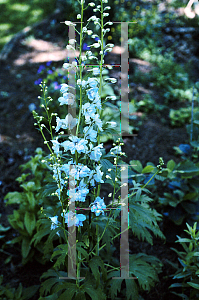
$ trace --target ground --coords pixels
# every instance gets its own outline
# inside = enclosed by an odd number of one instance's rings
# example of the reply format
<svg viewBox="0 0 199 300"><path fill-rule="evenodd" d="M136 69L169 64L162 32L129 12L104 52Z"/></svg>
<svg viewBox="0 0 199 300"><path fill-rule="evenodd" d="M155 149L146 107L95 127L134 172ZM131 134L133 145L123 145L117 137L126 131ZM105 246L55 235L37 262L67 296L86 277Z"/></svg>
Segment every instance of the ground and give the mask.
<svg viewBox="0 0 199 300"><path fill-rule="evenodd" d="M0 95L1 100L0 105L1 116L0 121L0 185L1 189L0 202L1 224L8 227L7 216L13 210L9 207L5 207L3 199L8 192L20 190L18 184L15 180L20 174L19 165L28 161L31 155L34 155L35 149L39 146L46 150L41 137L35 128L31 110L32 104L39 106L39 102L37 98L39 92L33 82L38 79L37 71L40 64L51 60L56 61L61 66L66 56L63 39L59 31L51 32L51 40L45 39L46 27L45 22L33 30L37 33L34 38L29 40L23 36L15 41L14 45L8 55L1 60L0 77L1 90ZM172 159L178 162L180 158L175 156L174 146L187 143L189 140L185 126L180 128L172 128L168 122L162 124L161 120L162 116L153 113L142 120L142 124L134 137L124 137L125 144L123 149L126 153L128 161L133 160L140 160L144 166L149 161L157 165L159 157L163 157L165 162ZM164 263L163 271L160 275L160 281L149 294L145 293L143 295L145 300L157 299L161 300L166 299L177 299L169 293L168 288L172 281L170 276L174 271L167 261L176 262L176 256L170 248L175 245L173 237L164 244L160 239L154 239L154 245L151 246L144 242L140 243L135 239L130 238L130 251L135 252L141 251L156 256ZM39 277L48 267L37 264L29 264L22 267L20 255L17 247L14 258L12 263L4 265L2 260L0 260L1 273L4 275L5 280L15 286L20 282L26 287L33 284L39 284ZM166 235L170 230L172 225L165 220L160 225L161 229ZM138 84L134 84L132 89L130 84L130 93L135 89L139 94L146 93L144 87ZM137 67L142 68L144 62L136 60ZM15 233L12 229L8 234L10 240ZM150 91L158 98L157 92L154 89ZM110 58L114 58L115 54L110 54Z"/></svg>

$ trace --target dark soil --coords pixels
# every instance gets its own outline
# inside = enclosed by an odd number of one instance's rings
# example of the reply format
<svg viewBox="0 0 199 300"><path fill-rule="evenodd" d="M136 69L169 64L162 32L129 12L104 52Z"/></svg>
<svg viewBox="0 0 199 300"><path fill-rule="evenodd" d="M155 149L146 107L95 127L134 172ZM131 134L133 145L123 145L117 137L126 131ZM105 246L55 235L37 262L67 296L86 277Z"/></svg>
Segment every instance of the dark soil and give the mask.
<svg viewBox="0 0 199 300"><path fill-rule="evenodd" d="M24 37L16 41L8 56L0 62L1 66L0 71L0 83L1 87L0 94L0 109L1 113L0 122L0 202L1 224L8 227L7 215L12 212L12 208L4 206L4 197L8 192L20 190L18 183L15 180L20 174L19 166L29 160L37 147L41 147L45 150L47 150L44 145L40 133L36 131L30 105L35 104L37 108L40 104L37 98L39 91L35 88L34 81L38 78L37 71L40 64L47 61L52 60L61 65L65 59L66 53L64 48L65 42L62 36L62 31L60 27L49 33L45 22L34 29L34 34L35 38L28 44ZM144 166L149 161L157 165L160 155L166 162L172 159L178 163L179 158L175 156L174 146L178 146L182 143L187 143L189 138L186 132L186 128L173 128L169 126L168 122L163 124L161 120L163 116L158 116L152 113L148 117L144 118L137 134L132 137L124 137L125 146L123 148L126 153L128 161L133 160L140 160ZM172 282L171 275L175 271L168 262L177 263L177 257L170 247L174 246L174 239L165 243L155 238L153 247L146 243L141 243L132 237L130 240L130 249L131 253L142 252L157 256L164 263L163 271L160 275L160 282L148 293L143 293L143 299L148 300L157 299L162 300L171 299L177 299L169 292L168 287ZM13 261L5 266L4 262L6 256L2 255L0 259L0 266L1 272L4 276L4 283L10 282L13 287L17 287L20 281L25 288L34 284L40 284L39 279L42 274L49 266L32 263L22 266L21 264L20 249L16 246L10 250L14 255ZM170 223L165 220L159 225L164 233L168 232L171 227ZM14 230L10 230L7 235L7 240L12 239L16 234ZM150 91L158 98L158 93L154 90ZM177 228L179 236L183 228ZM61 14L57 18L57 24L60 22ZM134 85L140 92L140 86ZM115 56L110 54L109 59ZM46 36L50 34L50 39Z"/></svg>

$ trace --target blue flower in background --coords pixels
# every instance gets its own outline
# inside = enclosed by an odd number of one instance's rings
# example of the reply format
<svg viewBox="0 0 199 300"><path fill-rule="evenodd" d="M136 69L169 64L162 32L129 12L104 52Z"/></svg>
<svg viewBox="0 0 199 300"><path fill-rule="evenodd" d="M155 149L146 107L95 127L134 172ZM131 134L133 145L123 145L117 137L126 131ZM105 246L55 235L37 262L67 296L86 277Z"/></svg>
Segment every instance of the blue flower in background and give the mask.
<svg viewBox="0 0 199 300"><path fill-rule="evenodd" d="M189 144L180 144L179 147L180 150L184 153L188 155L190 154L191 148Z"/></svg>
<svg viewBox="0 0 199 300"><path fill-rule="evenodd" d="M56 80L54 83L53 81L54 89L57 90L61 88L61 84L60 86L59 84Z"/></svg>
<svg viewBox="0 0 199 300"><path fill-rule="evenodd" d="M48 70L47 72L48 74L52 74L54 72L52 70Z"/></svg>
<svg viewBox="0 0 199 300"><path fill-rule="evenodd" d="M90 49L90 46L87 45L87 43L83 43L83 50L85 51Z"/></svg>
<svg viewBox="0 0 199 300"><path fill-rule="evenodd" d="M37 85L41 84L42 80L41 78L40 78L33 83L36 85Z"/></svg>
<svg viewBox="0 0 199 300"><path fill-rule="evenodd" d="M53 61L48 61L46 64L46 66L50 66L52 62Z"/></svg>
<svg viewBox="0 0 199 300"><path fill-rule="evenodd" d="M40 74L44 69L45 71L45 66L44 65L40 65L38 70L37 73L38 74Z"/></svg>
<svg viewBox="0 0 199 300"><path fill-rule="evenodd" d="M95 41L101 40L99 38L99 37L95 37Z"/></svg>

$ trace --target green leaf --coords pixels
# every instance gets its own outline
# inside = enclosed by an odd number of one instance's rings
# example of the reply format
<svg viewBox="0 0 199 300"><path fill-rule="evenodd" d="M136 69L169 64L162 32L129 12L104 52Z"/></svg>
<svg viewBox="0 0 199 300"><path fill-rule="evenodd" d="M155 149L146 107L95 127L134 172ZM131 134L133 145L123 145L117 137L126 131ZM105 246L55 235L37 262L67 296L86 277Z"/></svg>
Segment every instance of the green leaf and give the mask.
<svg viewBox="0 0 199 300"><path fill-rule="evenodd" d="M92 300L102 300L100 299L106 300L106 296L103 292L101 288L99 286L96 290L94 287L88 280L87 282L86 282L82 285L82 289L90 296Z"/></svg>
<svg viewBox="0 0 199 300"><path fill-rule="evenodd" d="M145 255L140 253L141 254L136 254L130 255L129 260L130 269L129 270L131 274L131 276L135 276L138 278L138 282L141 288L145 290L149 290L154 286L156 281L158 281L158 277L157 274L159 267L159 260L156 258L152 256Z"/></svg>
<svg viewBox="0 0 199 300"><path fill-rule="evenodd" d="M30 239L29 239L25 237L23 237L21 248L22 257L25 258L27 257L31 249L30 244Z"/></svg>
<svg viewBox="0 0 199 300"><path fill-rule="evenodd" d="M34 246L35 246L40 242L43 237L50 234L51 230L50 231L50 226L46 227L48 228L39 229L37 233L35 234L34 235L31 241L31 245L34 241Z"/></svg>
<svg viewBox="0 0 199 300"><path fill-rule="evenodd" d="M15 204L20 204L24 198L22 194L23 193L15 192L9 192L5 197L4 199L7 200L6 203L6 205Z"/></svg>
<svg viewBox="0 0 199 300"><path fill-rule="evenodd" d="M0 232L4 232L8 231L11 227L4 227L1 223L0 226Z"/></svg>
<svg viewBox="0 0 199 300"><path fill-rule="evenodd" d="M54 251L51 257L51 260L57 256L58 256L58 257L54 265L54 268L60 268L61 265L65 263L66 256L68 255L68 244L62 244L58 246L57 247Z"/></svg>
<svg viewBox="0 0 199 300"><path fill-rule="evenodd" d="M22 285L20 282L19 285L15 293L15 294L16 299L20 299L23 297L21 297L23 289Z"/></svg>
<svg viewBox="0 0 199 300"><path fill-rule="evenodd" d="M139 298L138 290L137 285L134 279L125 279L126 285L126 294L127 300L135 300Z"/></svg>
<svg viewBox="0 0 199 300"><path fill-rule="evenodd" d="M143 175L145 173L150 173L154 170L154 166L148 165L142 170Z"/></svg>
<svg viewBox="0 0 199 300"><path fill-rule="evenodd" d="M23 296L24 300L27 299L31 299L35 294L39 288L39 285L34 285L32 286L31 286L27 288L23 288Z"/></svg>
<svg viewBox="0 0 199 300"><path fill-rule="evenodd" d="M188 284L192 287L199 290L199 284L191 282L187 282L187 284Z"/></svg>
<svg viewBox="0 0 199 300"><path fill-rule="evenodd" d="M180 173L182 177L183 178L187 178L198 175L199 173L199 168L191 161L184 161L180 163L176 169L176 171L174 172Z"/></svg>
<svg viewBox="0 0 199 300"><path fill-rule="evenodd" d="M77 251L78 251L82 254L85 259L86 257L87 262L89 259L89 255L85 249L83 249L87 247L86 246L83 242L78 242L77 241L76 246Z"/></svg>
<svg viewBox="0 0 199 300"><path fill-rule="evenodd" d="M34 230L36 225L36 221L35 214L32 212L30 212L26 211L24 218L24 223L27 230L30 235L32 235L33 231Z"/></svg>
<svg viewBox="0 0 199 300"><path fill-rule="evenodd" d="M78 289L79 288L75 285L77 284L69 283L65 283L63 286L64 289L67 289L59 296L58 300L72 300L73 297L75 293Z"/></svg>
<svg viewBox="0 0 199 300"><path fill-rule="evenodd" d="M107 278L111 278L110 283L109 281L110 288L109 292L111 296L111 299L114 300L115 300L115 299L117 295L119 291L120 293L121 288L121 285L123 280L122 278L120 279L114 279L111 277L120 277L120 271L113 271L108 274Z"/></svg>
<svg viewBox="0 0 199 300"><path fill-rule="evenodd" d="M89 262L89 267L90 267L93 274L95 278L96 282L96 287L97 289L100 283L100 274L102 272L105 276L105 272L104 263L100 257L98 256L96 256L92 258ZM100 273L99 269L99 267L101 267L101 271Z"/></svg>
<svg viewBox="0 0 199 300"><path fill-rule="evenodd" d="M167 167L170 171L174 171L173 170L176 164L175 163L173 160L169 160L167 163Z"/></svg>
<svg viewBox="0 0 199 300"><path fill-rule="evenodd" d="M131 160L130 163L131 167L139 173L142 173L143 167L140 161L138 160Z"/></svg>

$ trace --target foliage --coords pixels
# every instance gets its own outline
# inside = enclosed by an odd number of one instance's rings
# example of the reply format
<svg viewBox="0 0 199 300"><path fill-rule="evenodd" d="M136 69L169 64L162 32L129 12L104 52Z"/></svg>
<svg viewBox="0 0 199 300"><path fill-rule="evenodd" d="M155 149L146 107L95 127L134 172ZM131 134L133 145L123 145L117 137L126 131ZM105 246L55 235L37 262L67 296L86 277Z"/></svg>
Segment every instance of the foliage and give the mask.
<svg viewBox="0 0 199 300"><path fill-rule="evenodd" d="M3 281L3 275L1 275L0 278L0 299L3 300L24 300L31 299L37 291L39 287L40 286L35 285L27 288L23 288L22 284L20 283L17 289L16 288L12 288L9 283L7 284L5 285L7 286L2 285Z"/></svg>
<svg viewBox="0 0 199 300"><path fill-rule="evenodd" d="M35 249L31 246L31 242L32 238L36 232L36 228L40 213L40 207L46 199L40 197L41 186L44 186L45 182L49 176L48 171L47 173L48 168L46 163L42 162L43 152L41 148L36 148L36 155L30 159L27 163L21 166L22 171L26 173L21 173L21 176L16 179L20 184L20 187L24 190L21 192L9 192L5 197L5 201L6 205L11 205L15 204L19 205L19 208L14 210L12 214L8 216L9 223L14 229L18 231L19 235L11 241L13 243L20 243L21 247L22 261L25 265L35 254ZM40 259L38 251L34 258ZM41 251L40 246L36 249ZM49 231L50 229L48 224ZM27 170L29 171L27 174Z"/></svg>
<svg viewBox="0 0 199 300"><path fill-rule="evenodd" d="M199 285L199 233L196 229L197 225L197 221L192 228L188 223L186 223L188 230L184 230L189 236L189 238L182 238L177 235L178 240L176 242L182 246L184 250L183 252L172 248L178 255L178 259L180 263L180 267L178 267L173 279L178 280L178 283L171 284L170 288L178 288L182 291L180 293L172 292L173 294L177 295L183 299L188 300L194 300L199 299L199 293L198 295ZM187 294L189 290L189 294Z"/></svg>

